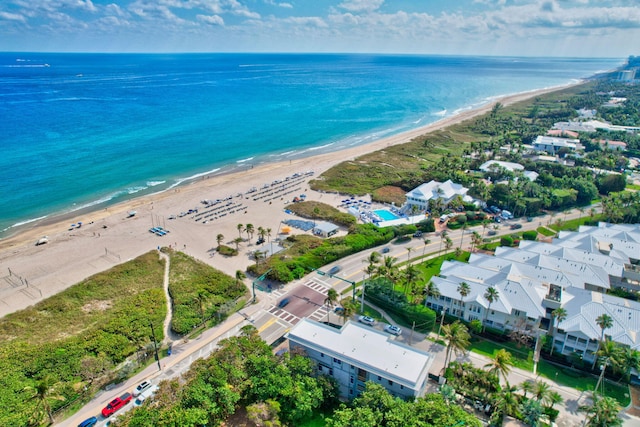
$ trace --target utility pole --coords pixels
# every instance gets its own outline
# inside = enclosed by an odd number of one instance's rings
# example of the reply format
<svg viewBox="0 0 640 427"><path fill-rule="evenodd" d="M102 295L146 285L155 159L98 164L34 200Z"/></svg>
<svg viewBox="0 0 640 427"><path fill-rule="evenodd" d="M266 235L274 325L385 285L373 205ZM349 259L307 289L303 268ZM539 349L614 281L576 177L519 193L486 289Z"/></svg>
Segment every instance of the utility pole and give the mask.
<svg viewBox="0 0 640 427"><path fill-rule="evenodd" d="M441 312L441 319L438 331L438 339L440 336L441 330L442 328L445 315L445 309L443 308Z"/></svg>
<svg viewBox="0 0 640 427"><path fill-rule="evenodd" d="M150 320L149 324L151 328L153 343L154 344L155 358L156 359L159 371L161 371L161 365L159 359L157 344L156 342L155 335L152 322Z"/></svg>

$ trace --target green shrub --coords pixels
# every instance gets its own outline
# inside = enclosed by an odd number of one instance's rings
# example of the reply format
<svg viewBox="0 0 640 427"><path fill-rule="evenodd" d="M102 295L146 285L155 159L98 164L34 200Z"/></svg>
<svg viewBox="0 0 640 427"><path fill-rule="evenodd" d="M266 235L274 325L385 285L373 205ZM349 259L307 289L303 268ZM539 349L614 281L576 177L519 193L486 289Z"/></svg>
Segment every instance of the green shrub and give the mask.
<svg viewBox="0 0 640 427"><path fill-rule="evenodd" d="M529 230L522 233L522 235L523 239L526 240L535 241L537 238L537 231L533 230Z"/></svg>
<svg viewBox="0 0 640 427"><path fill-rule="evenodd" d="M500 240L500 245L503 246L509 247L513 246L514 241L512 237L510 236L502 236Z"/></svg>

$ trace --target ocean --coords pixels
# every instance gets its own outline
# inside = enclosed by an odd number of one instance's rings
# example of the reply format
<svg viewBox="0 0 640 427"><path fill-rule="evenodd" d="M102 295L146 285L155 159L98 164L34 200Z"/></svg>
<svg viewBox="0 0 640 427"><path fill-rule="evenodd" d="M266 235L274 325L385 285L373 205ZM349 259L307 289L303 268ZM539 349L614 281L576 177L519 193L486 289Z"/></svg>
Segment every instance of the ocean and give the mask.
<svg viewBox="0 0 640 427"><path fill-rule="evenodd" d="M249 168L258 164L302 157L365 143L422 126L492 101L496 97L566 84L622 65L623 59L582 59L341 54L113 54L17 53L0 53L0 239L44 219L84 208L100 208L149 193L167 190L201 176Z"/></svg>

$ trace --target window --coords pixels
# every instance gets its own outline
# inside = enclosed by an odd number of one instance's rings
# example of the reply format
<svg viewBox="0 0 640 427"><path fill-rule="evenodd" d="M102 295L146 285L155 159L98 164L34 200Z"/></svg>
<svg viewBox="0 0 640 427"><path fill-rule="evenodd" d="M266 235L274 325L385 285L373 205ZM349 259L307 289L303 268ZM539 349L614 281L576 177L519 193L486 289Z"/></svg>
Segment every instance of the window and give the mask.
<svg viewBox="0 0 640 427"><path fill-rule="evenodd" d="M378 381L382 381L382 377L380 376L377 377Z"/></svg>
<svg viewBox="0 0 640 427"><path fill-rule="evenodd" d="M389 380L388 379L388 384L389 386L393 386L393 381Z"/></svg>
<svg viewBox="0 0 640 427"><path fill-rule="evenodd" d="M578 338L578 343L582 344L586 344L587 342L587 340L582 338Z"/></svg>
<svg viewBox="0 0 640 427"><path fill-rule="evenodd" d="M320 355L323 359L324 357L324 353L320 353Z"/></svg>
<svg viewBox="0 0 640 427"><path fill-rule="evenodd" d="M333 362L339 365L343 364L342 363L341 360L337 359L338 358L333 358Z"/></svg>
<svg viewBox="0 0 640 427"><path fill-rule="evenodd" d="M404 388L404 386L402 385L400 385L400 389L403 390Z"/></svg>
<svg viewBox="0 0 640 427"><path fill-rule="evenodd" d="M350 376L350 383L353 384L354 382L354 377L352 376Z"/></svg>

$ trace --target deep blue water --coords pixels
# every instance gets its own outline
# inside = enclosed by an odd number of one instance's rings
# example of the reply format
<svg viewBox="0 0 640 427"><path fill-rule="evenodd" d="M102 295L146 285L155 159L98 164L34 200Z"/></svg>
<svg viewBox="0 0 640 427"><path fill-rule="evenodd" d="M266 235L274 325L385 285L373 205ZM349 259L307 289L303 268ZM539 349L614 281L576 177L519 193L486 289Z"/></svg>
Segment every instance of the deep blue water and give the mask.
<svg viewBox="0 0 640 427"><path fill-rule="evenodd" d="M623 59L553 59L386 55L300 54L88 54L0 53L0 237L15 230L14 225L88 206L98 207L175 186L200 174L218 173L261 163L288 159L363 143L420 126L490 101L493 97L564 84L622 64Z"/></svg>

